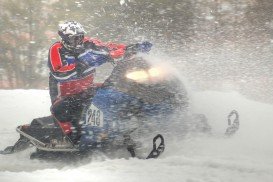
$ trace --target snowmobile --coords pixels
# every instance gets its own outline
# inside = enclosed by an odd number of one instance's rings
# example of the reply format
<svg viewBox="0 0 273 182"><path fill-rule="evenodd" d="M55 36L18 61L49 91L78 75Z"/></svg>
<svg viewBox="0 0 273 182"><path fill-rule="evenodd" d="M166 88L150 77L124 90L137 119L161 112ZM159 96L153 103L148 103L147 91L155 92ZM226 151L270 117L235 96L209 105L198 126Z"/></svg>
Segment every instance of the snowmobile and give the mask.
<svg viewBox="0 0 273 182"><path fill-rule="evenodd" d="M168 121L169 116L177 110L186 112L188 107L188 99L186 90L183 84L175 75L168 72L163 68L156 64L152 63L143 56L139 56L128 54L123 60L116 63L111 74L103 84L96 84L96 94L85 107L81 115L80 121L82 129L82 134L79 142L75 144L67 135L65 135L62 129L52 116L43 117L34 119L30 124L18 126L16 130L20 135L20 139L13 145L0 152L2 154L10 154L24 150L33 145L37 151L31 154L29 158L45 158L45 159L57 157L72 156L85 156L90 154L93 150L108 151L122 147L126 149L132 157L137 157L135 151L138 144L131 138L131 134L139 128L139 123L145 122L149 124L159 125ZM161 155L165 148L165 143L163 135L158 133L152 140L152 150L145 159L156 158ZM230 125L226 135L231 135L237 131L239 124L238 112L234 111L229 116ZM94 52L93 59L109 59L105 55ZM200 120L207 128L206 118ZM234 115L236 115L233 123L230 118Z"/></svg>

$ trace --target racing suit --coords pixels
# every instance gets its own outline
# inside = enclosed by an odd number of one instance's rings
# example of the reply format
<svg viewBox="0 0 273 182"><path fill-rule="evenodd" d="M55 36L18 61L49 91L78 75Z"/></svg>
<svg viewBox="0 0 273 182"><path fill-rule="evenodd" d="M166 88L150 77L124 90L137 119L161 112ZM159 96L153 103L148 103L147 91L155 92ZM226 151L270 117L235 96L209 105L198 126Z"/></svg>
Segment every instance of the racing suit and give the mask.
<svg viewBox="0 0 273 182"><path fill-rule="evenodd" d="M110 59L114 59L122 57L126 48L125 44L104 43L97 39L85 37L83 43L83 50L78 53L68 50L61 42L57 42L52 45L49 50L48 61L48 65L50 70L49 81L49 88L52 105L51 108L51 112L54 118L59 124L63 130L73 141L77 141L79 139L81 130L79 120L83 109L86 104L89 103L95 92L95 86L93 82L95 74L96 67L106 63L106 59L92 60L89 54L90 51L105 52ZM84 61L89 63L87 64L78 64Z"/></svg>

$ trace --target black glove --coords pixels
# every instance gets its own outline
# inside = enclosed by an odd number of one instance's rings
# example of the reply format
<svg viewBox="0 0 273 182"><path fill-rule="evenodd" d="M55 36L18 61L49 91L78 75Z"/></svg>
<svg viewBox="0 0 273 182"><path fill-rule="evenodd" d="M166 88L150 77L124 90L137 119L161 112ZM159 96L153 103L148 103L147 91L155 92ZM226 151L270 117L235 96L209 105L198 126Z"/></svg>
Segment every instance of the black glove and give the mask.
<svg viewBox="0 0 273 182"><path fill-rule="evenodd" d="M81 76L83 72L87 69L88 69L89 65L82 61L80 61L76 62L76 64L75 69L78 75Z"/></svg>
<svg viewBox="0 0 273 182"><path fill-rule="evenodd" d="M138 51L141 52L146 53L150 51L152 46L153 46L153 44L147 41L145 41L143 42L138 44Z"/></svg>
<svg viewBox="0 0 273 182"><path fill-rule="evenodd" d="M126 47L126 51L138 53L136 52L142 52L146 53L150 51L152 46L153 46L153 44L147 41L145 41L141 43L131 44Z"/></svg>

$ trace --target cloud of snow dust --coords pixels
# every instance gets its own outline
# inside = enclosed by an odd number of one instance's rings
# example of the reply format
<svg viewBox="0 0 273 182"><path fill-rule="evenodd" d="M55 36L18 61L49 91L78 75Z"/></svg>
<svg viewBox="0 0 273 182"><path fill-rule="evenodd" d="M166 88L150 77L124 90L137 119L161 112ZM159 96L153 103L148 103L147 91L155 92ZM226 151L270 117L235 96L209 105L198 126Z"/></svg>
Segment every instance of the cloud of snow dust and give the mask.
<svg viewBox="0 0 273 182"><path fill-rule="evenodd" d="M112 180L117 181L163 181L202 181L205 179L211 181L239 181L246 180L252 182L259 181L272 182L273 159L272 161L273 146L271 139L273 135L272 131L273 123L272 105L262 103L250 100L236 92L202 91L203 92L192 92L192 106L195 112L200 113L204 113L212 127L212 135L207 135L193 136L182 139L178 138L174 141L166 141L166 149L162 156L157 160L119 159L109 159L102 155L96 154L93 159L82 163L71 164L67 164L59 162L50 162L34 160L29 160L29 155L33 149L8 156L0 156L0 181L19 181L22 179L29 181L54 181L58 180L75 181L88 181L91 179L96 181L107 182ZM33 90L8 90L0 92L1 98L4 98L5 104L0 104L0 115L4 117L1 122L2 126L0 130L1 137L6 139L0 141L0 147L3 148L18 138L14 126L21 125L35 117L48 114L48 108L50 104L47 91ZM237 134L231 137L225 137L223 134L227 125L227 115L231 109L236 109L240 115L240 129ZM18 117L8 117L14 115L14 109L10 108L15 108Z"/></svg>

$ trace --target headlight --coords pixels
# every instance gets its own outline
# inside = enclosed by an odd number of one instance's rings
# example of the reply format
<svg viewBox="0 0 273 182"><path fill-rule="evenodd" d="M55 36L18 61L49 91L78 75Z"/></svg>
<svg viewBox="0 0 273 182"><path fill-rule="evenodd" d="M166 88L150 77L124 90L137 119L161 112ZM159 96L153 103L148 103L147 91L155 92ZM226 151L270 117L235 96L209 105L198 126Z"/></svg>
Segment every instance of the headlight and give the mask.
<svg viewBox="0 0 273 182"><path fill-rule="evenodd" d="M163 73L159 68L152 68L147 71L143 70L141 70L133 71L126 74L126 78L139 82L141 82L146 81L150 79L157 78L161 77Z"/></svg>
<svg viewBox="0 0 273 182"><path fill-rule="evenodd" d="M137 81L142 81L147 80L149 76L147 72L142 70L140 71L134 71L127 74L126 73L126 77L132 80Z"/></svg>
<svg viewBox="0 0 273 182"><path fill-rule="evenodd" d="M163 74L161 74L162 72L157 68L152 68L148 70L149 75L152 77L159 77L159 76Z"/></svg>

